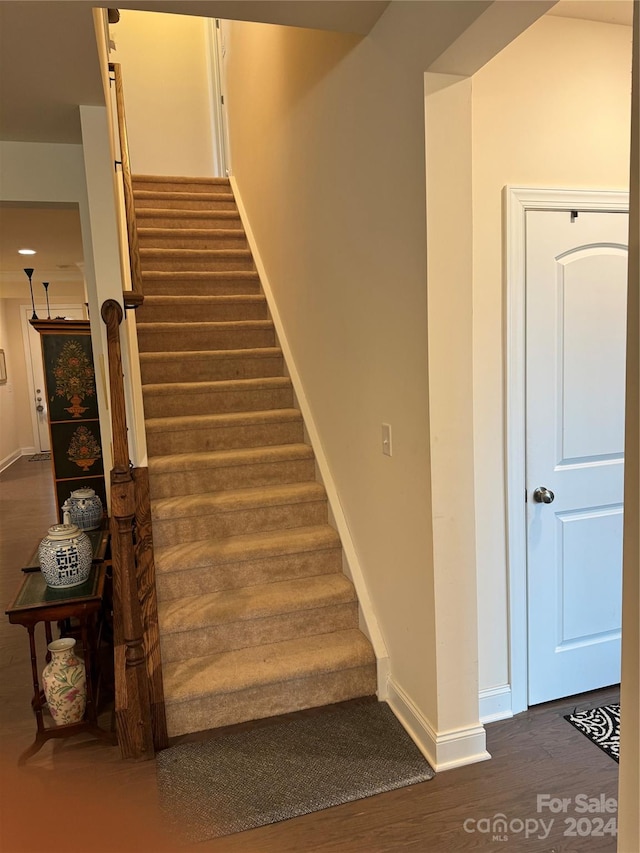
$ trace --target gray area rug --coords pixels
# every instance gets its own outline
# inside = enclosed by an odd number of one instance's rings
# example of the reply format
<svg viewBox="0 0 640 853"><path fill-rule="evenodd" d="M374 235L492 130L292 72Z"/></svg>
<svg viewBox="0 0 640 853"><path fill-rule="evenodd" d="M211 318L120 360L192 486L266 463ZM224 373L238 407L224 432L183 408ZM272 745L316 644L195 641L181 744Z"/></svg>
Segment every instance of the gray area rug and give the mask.
<svg viewBox="0 0 640 853"><path fill-rule="evenodd" d="M51 452L41 452L35 454L28 457L27 461L31 462L38 461L49 461L51 458Z"/></svg>
<svg viewBox="0 0 640 853"><path fill-rule="evenodd" d="M161 807L171 829L185 842L196 842L269 824L431 779L435 773L385 703L372 702L328 709L323 712L202 741L180 744L163 751L157 755L158 784Z"/></svg>

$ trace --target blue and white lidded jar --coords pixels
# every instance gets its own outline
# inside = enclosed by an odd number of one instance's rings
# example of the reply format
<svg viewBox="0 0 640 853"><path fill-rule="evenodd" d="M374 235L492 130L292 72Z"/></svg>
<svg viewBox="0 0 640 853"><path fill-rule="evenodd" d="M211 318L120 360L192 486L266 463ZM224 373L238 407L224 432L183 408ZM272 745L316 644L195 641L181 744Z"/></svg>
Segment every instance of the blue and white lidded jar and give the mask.
<svg viewBox="0 0 640 853"><path fill-rule="evenodd" d="M48 586L57 589L62 589L77 586L85 582L90 574L93 556L93 550L91 542L84 532L80 531L76 524L54 524L49 528L47 536L41 541L39 548L39 561L43 575Z"/></svg>
<svg viewBox="0 0 640 853"><path fill-rule="evenodd" d="M64 513L68 512L70 521L80 529L85 531L99 529L102 520L103 512L102 504L100 499L92 488L86 487L72 491L70 496L65 502L62 508Z"/></svg>

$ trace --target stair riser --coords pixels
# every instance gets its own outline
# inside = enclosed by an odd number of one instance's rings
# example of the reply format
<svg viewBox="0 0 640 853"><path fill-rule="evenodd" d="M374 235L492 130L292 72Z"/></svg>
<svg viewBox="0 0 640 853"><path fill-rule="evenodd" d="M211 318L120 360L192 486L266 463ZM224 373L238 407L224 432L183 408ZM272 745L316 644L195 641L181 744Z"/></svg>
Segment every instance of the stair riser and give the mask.
<svg viewBox="0 0 640 853"><path fill-rule="evenodd" d="M186 596L203 594L264 583L342 572L342 553L341 548L326 549L251 559L238 562L231 562L218 565L200 566L189 570L175 571L165 571L160 558L157 563L156 583L159 601L165 601Z"/></svg>
<svg viewBox="0 0 640 853"><path fill-rule="evenodd" d="M143 289L145 296L173 296L177 295L194 296L239 295L260 295L260 284L256 274L252 272L245 278L226 278L216 279L204 277L200 279L179 277L170 273L156 277L143 273Z"/></svg>
<svg viewBox="0 0 640 853"><path fill-rule="evenodd" d="M210 539L218 539L230 536L267 531L326 524L328 516L326 499L301 503L247 508L231 512L218 512L206 514L204 509L199 515L163 520L159 520L154 515L152 506L153 538L155 547L165 547L193 540Z"/></svg>
<svg viewBox="0 0 640 853"><path fill-rule="evenodd" d="M225 198L223 193L216 194L217 198L207 198L197 199L192 196L185 198L171 198L163 196L153 198L141 197L136 193L135 205L137 209L191 210L205 210L209 211L230 210L237 213L237 208L233 197Z"/></svg>
<svg viewBox="0 0 640 853"><path fill-rule="evenodd" d="M356 628L358 623L358 607L356 601L250 620L245 620L170 634L164 633L160 622L162 661L166 663L250 647L335 631Z"/></svg>
<svg viewBox="0 0 640 853"><path fill-rule="evenodd" d="M137 224L142 228L146 227L169 228L205 228L242 229L242 222L236 210L218 211L187 211L173 210L169 215L160 208L143 210L138 210L136 214Z"/></svg>
<svg viewBox="0 0 640 853"><path fill-rule="evenodd" d="M293 392L291 387L274 389L261 389L249 391L231 391L219 393L215 391L167 394L150 394L143 389L145 417L149 418L162 417L174 417L186 415L217 414L236 412L263 411L293 407Z"/></svg>
<svg viewBox="0 0 640 853"><path fill-rule="evenodd" d="M283 360L281 356L253 358L217 358L212 355L208 358L188 359L175 359L171 361L141 361L142 384L150 384L159 382L200 381L216 381L236 379L265 378L283 375Z"/></svg>
<svg viewBox="0 0 640 853"><path fill-rule="evenodd" d="M313 458L289 461L199 469L190 471L179 471L161 474L150 471L150 491L152 499L156 499L189 494L204 494L208 492L228 489L253 487L300 482L315 479L315 464Z"/></svg>
<svg viewBox="0 0 640 853"><path fill-rule="evenodd" d="M243 231L239 230L237 235L209 235L189 236L181 233L180 228L174 226L171 235L158 236L145 234L141 228L138 232L140 248L145 249L225 249L241 249L245 250L249 247Z"/></svg>
<svg viewBox="0 0 640 853"><path fill-rule="evenodd" d="M167 257L159 256L151 250L141 250L140 255L143 269L158 271L209 271L213 270L220 271L253 271L254 267L252 257L244 254L239 257L216 256L207 258L187 257L183 258L177 257Z"/></svg>
<svg viewBox="0 0 640 853"><path fill-rule="evenodd" d="M222 696L210 695L179 703L172 703L165 686L166 711L168 735L174 737L183 734L286 713L307 708L317 707L375 693L377 688L375 665L368 665L351 669L314 675L306 678L253 688Z"/></svg>
<svg viewBox="0 0 640 853"><path fill-rule="evenodd" d="M210 179L199 181L173 181L169 178L161 177L157 180L139 180L134 177L132 181L134 191L177 192L184 192L227 193L231 195L232 191L229 180L225 178L217 179Z"/></svg>
<svg viewBox="0 0 640 853"><path fill-rule="evenodd" d="M176 431L156 432L147 432L147 448L150 456L192 452L234 449L297 443L303 442L303 429L301 421L286 421L278 423L234 425L212 429L188 429Z"/></svg>
<svg viewBox="0 0 640 853"><path fill-rule="evenodd" d="M266 301L262 300L253 302L227 303L223 302L210 304L201 302L192 305L182 302L179 306L173 305L156 305L145 302L137 311L137 322L209 322L247 320L265 320L268 316Z"/></svg>
<svg viewBox="0 0 640 853"><path fill-rule="evenodd" d="M141 323L138 327L139 348L141 352L168 352L239 349L273 347L275 343L275 334L273 328L259 329L231 329L217 328L201 330L191 329L187 327L177 333L174 329L167 332L146 330Z"/></svg>

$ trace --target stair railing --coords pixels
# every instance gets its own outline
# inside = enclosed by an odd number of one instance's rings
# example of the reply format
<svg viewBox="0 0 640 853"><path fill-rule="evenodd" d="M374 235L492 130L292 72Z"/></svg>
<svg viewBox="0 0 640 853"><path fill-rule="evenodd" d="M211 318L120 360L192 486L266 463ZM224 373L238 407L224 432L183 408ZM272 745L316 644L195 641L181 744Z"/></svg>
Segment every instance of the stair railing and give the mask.
<svg viewBox="0 0 640 853"><path fill-rule="evenodd" d="M140 418L142 404L134 315L123 323L124 316L120 301L109 299L102 304L101 315L106 325L112 424L113 466L111 473L111 545L114 576L113 614L116 727L122 755L127 758L149 758L168 745L161 662L151 523L148 468L133 466L130 460L128 438L132 439L133 451L138 460L145 458L144 431ZM111 141L116 165L122 165L122 193L118 195L121 252L125 268L128 255L132 289L123 289L123 308L135 309L143 303L141 266L124 106L122 75L118 63L108 63L115 99L115 128ZM127 376L131 406L132 431L128 432L126 418L121 331L126 334L122 341L127 358Z"/></svg>
<svg viewBox="0 0 640 853"><path fill-rule="evenodd" d="M134 543L134 522L136 506L135 489L128 452L125 402L120 339L120 326L123 316L122 308L117 301L111 299L102 303L101 314L107 328L107 338L112 428L113 462L110 481L111 487L110 527L113 573L114 641L115 716L119 744L123 758L153 758L154 750L149 679L146 666L141 609L138 593Z"/></svg>
<svg viewBox="0 0 640 853"><path fill-rule="evenodd" d="M122 77L120 63L109 63L109 69L114 83L120 158L116 163L121 165L122 169L124 199L126 216L130 271L132 289L123 291L125 308L136 308L143 303L142 277L137 228L135 214L133 186L131 174Z"/></svg>

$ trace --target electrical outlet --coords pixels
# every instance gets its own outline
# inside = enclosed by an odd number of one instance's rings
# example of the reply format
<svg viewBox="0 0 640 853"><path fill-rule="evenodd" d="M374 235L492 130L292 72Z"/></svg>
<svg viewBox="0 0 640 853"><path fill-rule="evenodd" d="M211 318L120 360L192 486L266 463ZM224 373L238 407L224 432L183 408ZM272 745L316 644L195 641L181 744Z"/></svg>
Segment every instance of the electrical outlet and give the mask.
<svg viewBox="0 0 640 853"><path fill-rule="evenodd" d="M382 450L383 454L388 456L392 456L392 442L391 425L382 423Z"/></svg>

